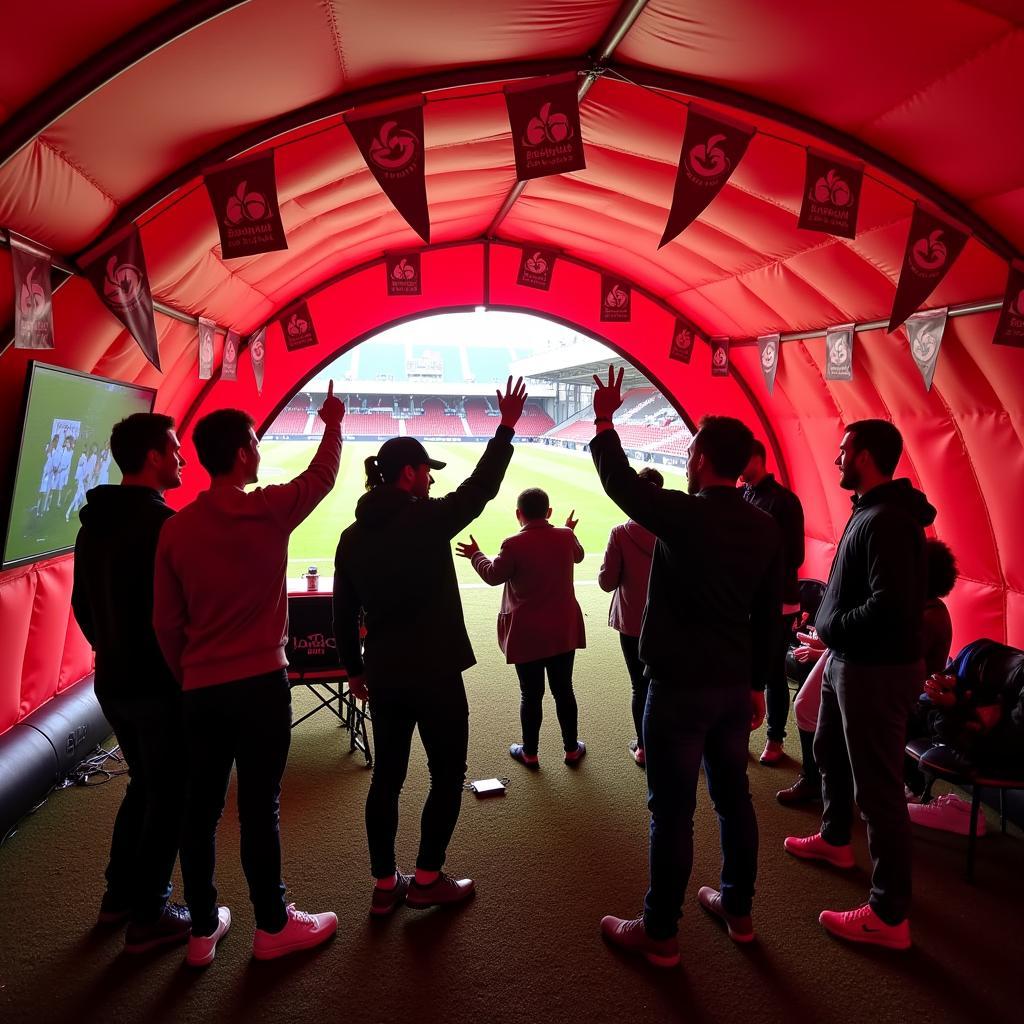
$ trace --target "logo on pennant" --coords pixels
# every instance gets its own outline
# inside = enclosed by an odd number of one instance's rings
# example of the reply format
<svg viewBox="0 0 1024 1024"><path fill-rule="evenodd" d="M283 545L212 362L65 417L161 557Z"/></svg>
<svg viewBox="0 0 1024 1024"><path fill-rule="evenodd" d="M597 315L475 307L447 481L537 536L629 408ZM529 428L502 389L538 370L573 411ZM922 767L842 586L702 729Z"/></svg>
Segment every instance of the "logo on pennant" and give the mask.
<svg viewBox="0 0 1024 1024"><path fill-rule="evenodd" d="M711 341L712 354L711 359L711 374L715 377L725 377L729 375L729 339L725 337L713 337Z"/></svg>
<svg viewBox="0 0 1024 1024"><path fill-rule="evenodd" d="M695 339L694 330L677 318L675 325L672 341L668 357L688 365L692 355Z"/></svg>
<svg viewBox="0 0 1024 1024"><path fill-rule="evenodd" d="M902 324L931 294L959 255L967 241L967 233L915 205L896 294L888 326L890 333Z"/></svg>
<svg viewBox="0 0 1024 1024"><path fill-rule="evenodd" d="M854 325L850 324L827 329L825 342L826 348L826 365L825 380L848 381L853 380L853 361Z"/></svg>
<svg viewBox="0 0 1024 1024"><path fill-rule="evenodd" d="M286 346L289 351L293 351L316 345L318 341L312 319L306 303L301 302L283 313L279 319Z"/></svg>
<svg viewBox="0 0 1024 1024"><path fill-rule="evenodd" d="M505 86L505 96L512 136L517 175L519 181L582 169L586 167L581 133L576 74L569 74Z"/></svg>
<svg viewBox="0 0 1024 1024"><path fill-rule="evenodd" d="M232 330L228 330L224 343L223 360L221 375L221 381L235 381L237 377L237 370L238 350L240 338L239 334Z"/></svg>
<svg viewBox="0 0 1024 1024"><path fill-rule="evenodd" d="M52 299L50 285L50 261L46 256L27 247L16 233L9 232L14 290L16 298L14 343L16 348L29 349L54 349L52 317Z"/></svg>
<svg viewBox="0 0 1024 1024"><path fill-rule="evenodd" d="M722 120L691 105L687 118L682 144L670 212L659 248L665 245L683 231L712 201L727 181L744 155L755 129Z"/></svg>
<svg viewBox="0 0 1024 1024"><path fill-rule="evenodd" d="M846 238L855 238L858 211L863 182L863 168L839 162L830 157L808 150L804 194L798 223L800 228L820 231Z"/></svg>
<svg viewBox="0 0 1024 1024"><path fill-rule="evenodd" d="M769 394L773 394L774 384L779 362L780 338L779 334L763 336L757 338L760 363L767 389Z"/></svg>
<svg viewBox="0 0 1024 1024"><path fill-rule="evenodd" d="M517 280L517 284L545 291L549 290L556 258L554 253L546 250L522 249Z"/></svg>
<svg viewBox="0 0 1024 1024"><path fill-rule="evenodd" d="M198 377L202 380L209 380L212 376L214 353L214 331L215 325L213 321L200 317L198 321L199 365Z"/></svg>
<svg viewBox="0 0 1024 1024"><path fill-rule="evenodd" d="M403 255L386 255L385 264L387 283L387 295L392 296L401 296L420 295L422 282L421 273L421 254L417 252Z"/></svg>
<svg viewBox="0 0 1024 1024"><path fill-rule="evenodd" d="M228 259L287 249L287 242L281 220L277 192L274 153L270 151L245 160L238 161L207 170L204 174L204 179L216 216L221 242L222 258Z"/></svg>
<svg viewBox="0 0 1024 1024"><path fill-rule="evenodd" d="M905 324L912 356L922 375L926 390L930 390L947 320L948 309L944 308L916 314L908 318Z"/></svg>
<svg viewBox="0 0 1024 1024"><path fill-rule="evenodd" d="M350 111L343 117L368 168L397 211L425 242L430 242L430 226L425 187L423 108L423 96L418 96Z"/></svg>
<svg viewBox="0 0 1024 1024"><path fill-rule="evenodd" d="M265 338L266 328L262 327L249 336L248 345L254 377L258 393L262 393L264 379L266 350L265 349Z"/></svg>
<svg viewBox="0 0 1024 1024"><path fill-rule="evenodd" d="M132 224L114 236L113 240L94 250L81 261L82 271L103 303L125 327L137 342L149 361L159 370L160 365L152 299L141 241L137 228Z"/></svg>
<svg viewBox="0 0 1024 1024"><path fill-rule="evenodd" d="M1024 266L1011 266L1009 274L1002 308L993 340L995 344L1019 347L1024 347Z"/></svg>
<svg viewBox="0 0 1024 1024"><path fill-rule="evenodd" d="M600 317L600 322L629 322L631 318L631 286L613 277L601 274L602 297Z"/></svg>

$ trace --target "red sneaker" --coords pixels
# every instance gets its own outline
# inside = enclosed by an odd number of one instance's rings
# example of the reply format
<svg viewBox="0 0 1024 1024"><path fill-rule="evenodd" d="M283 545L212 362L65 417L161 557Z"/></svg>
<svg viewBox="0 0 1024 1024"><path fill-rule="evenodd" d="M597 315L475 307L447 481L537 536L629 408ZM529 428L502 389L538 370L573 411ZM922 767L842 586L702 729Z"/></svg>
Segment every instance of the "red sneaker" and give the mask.
<svg viewBox="0 0 1024 1024"><path fill-rule="evenodd" d="M647 934L642 916L632 920L622 919L612 916L605 916L601 922L602 933L606 941L626 951L641 954L654 966L668 968L677 966L680 960L677 940L673 938L664 940L654 939Z"/></svg>
<svg viewBox="0 0 1024 1024"><path fill-rule="evenodd" d="M849 911L823 911L819 916L819 922L830 934L849 941L876 945L898 950L908 950L911 945L909 922L905 919L895 925L889 925L876 914L868 903L856 909Z"/></svg>
<svg viewBox="0 0 1024 1024"><path fill-rule="evenodd" d="M760 756L759 760L762 765L772 766L781 762L785 756L782 741L767 740L766 744Z"/></svg>
<svg viewBox="0 0 1024 1024"><path fill-rule="evenodd" d="M577 746L575 750L564 752L564 762L569 765L573 765L578 764L587 753L586 744L582 741L577 741Z"/></svg>
<svg viewBox="0 0 1024 1024"><path fill-rule="evenodd" d="M784 849L789 853L801 859L820 860L840 869L849 869L855 866L854 856L850 845L838 846L828 844L819 833L809 837L787 837L784 841Z"/></svg>
<svg viewBox="0 0 1024 1024"><path fill-rule="evenodd" d="M373 886L370 914L374 916L383 916L390 915L400 905L405 902L411 880L413 876L397 872L397 883L390 889Z"/></svg>
<svg viewBox="0 0 1024 1024"><path fill-rule="evenodd" d="M753 941L755 937L750 915L739 916L731 914L724 909L720 892L708 886L703 886L698 893L698 901L705 910L722 920L726 924L729 937L737 943L748 943Z"/></svg>
<svg viewBox="0 0 1024 1024"><path fill-rule="evenodd" d="M526 753L522 744L515 743L510 746L509 751L510 756L528 768L535 770L539 768L539 760L538 755L530 755Z"/></svg>

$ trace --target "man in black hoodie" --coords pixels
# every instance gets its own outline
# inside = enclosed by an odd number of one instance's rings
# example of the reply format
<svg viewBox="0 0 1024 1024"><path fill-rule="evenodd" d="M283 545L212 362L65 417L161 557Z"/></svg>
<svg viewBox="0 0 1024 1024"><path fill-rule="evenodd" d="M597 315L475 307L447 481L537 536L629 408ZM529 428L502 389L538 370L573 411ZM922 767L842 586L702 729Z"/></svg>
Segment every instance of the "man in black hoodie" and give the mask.
<svg viewBox="0 0 1024 1024"><path fill-rule="evenodd" d="M870 901L853 911L823 911L818 920L832 934L853 941L906 950L911 943L908 915L911 896L911 831L904 793L903 768L908 716L923 686L922 623L928 581L924 527L934 522L935 510L906 479L892 480L903 447L897 427L884 420L864 420L847 425L836 461L842 488L854 491L853 512L842 535L815 623L819 636L832 652L824 677L814 748L815 760L821 773L824 808L820 833L806 838L787 837L784 848L794 856L823 861L842 869L854 867L851 839L854 795L867 825L868 845L873 867Z"/></svg>
<svg viewBox="0 0 1024 1024"><path fill-rule="evenodd" d="M342 533L335 558L334 625L340 656L356 696L369 690L376 758L366 806L366 823L374 887L370 913L385 916L404 901L417 908L457 902L473 895L472 879L455 880L441 870L460 811L468 744L468 705L461 672L476 663L465 626L450 542L471 523L498 492L513 451L511 441L527 397L521 378L514 387L510 376L504 396L498 392L501 422L472 474L455 491L441 499L430 499L431 469L443 469L415 438L401 437L386 441L377 455L366 460L367 492L356 505L356 522ZM418 727L427 754L431 783L423 814L415 877L397 871L395 850L399 796L406 776L413 732ZM365 662L359 639L360 614L366 630Z"/></svg>
<svg viewBox="0 0 1024 1024"><path fill-rule="evenodd" d="M113 457L123 475L122 484L97 486L88 492L76 541L72 605L77 621L96 653L95 692L102 709L115 734L131 776L114 825L105 894L100 909L99 923L114 924L130 919L125 942L126 952L139 952L187 942L191 925L188 910L169 901L171 872L177 855L185 794L179 765L182 734L181 690L160 652L152 624L154 561L160 529L173 512L163 499L164 491L180 486L183 460L171 417L139 412L113 426L110 444Z"/></svg>

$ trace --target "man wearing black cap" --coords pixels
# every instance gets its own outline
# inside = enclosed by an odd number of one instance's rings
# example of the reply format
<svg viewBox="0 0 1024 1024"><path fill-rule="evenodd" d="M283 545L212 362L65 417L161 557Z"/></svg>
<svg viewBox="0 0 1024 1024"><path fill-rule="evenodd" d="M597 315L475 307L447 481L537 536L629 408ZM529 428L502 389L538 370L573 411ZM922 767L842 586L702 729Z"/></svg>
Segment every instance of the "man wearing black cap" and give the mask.
<svg viewBox="0 0 1024 1024"><path fill-rule="evenodd" d="M340 656L356 696L368 690L374 729L375 763L366 806L366 823L372 873L375 881L370 914L387 915L403 902L418 908L462 901L475 891L472 879L454 879L441 870L460 811L468 743L468 704L461 672L476 663L465 626L450 542L474 520L497 494L512 455L511 441L527 397L521 378L514 387L509 377L505 394L498 393L501 422L471 476L442 499L430 499L431 469L443 469L414 437L397 437L384 443L377 456L366 459L367 492L356 505L356 521L341 534L335 563L334 622ZM395 851L399 797L406 776L413 732L418 727L427 755L431 784L422 815L420 843L415 877L397 871ZM360 652L359 615L366 629L365 652Z"/></svg>

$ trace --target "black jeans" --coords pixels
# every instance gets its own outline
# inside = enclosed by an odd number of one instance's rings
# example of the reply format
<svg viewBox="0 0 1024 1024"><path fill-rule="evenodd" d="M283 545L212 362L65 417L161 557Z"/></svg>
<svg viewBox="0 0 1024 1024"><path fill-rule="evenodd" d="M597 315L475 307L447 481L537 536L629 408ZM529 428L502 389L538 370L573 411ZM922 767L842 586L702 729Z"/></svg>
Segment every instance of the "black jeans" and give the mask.
<svg viewBox="0 0 1024 1024"><path fill-rule="evenodd" d="M765 675L767 734L769 740L782 742L786 736L786 726L788 721L790 704L790 696L787 675L786 658L793 625L797 618L796 613L782 616L771 663Z"/></svg>
<svg viewBox="0 0 1024 1024"><path fill-rule="evenodd" d="M426 752L431 785L421 815L421 833L416 868L439 872L445 861L447 848L458 820L466 772L469 729L469 709L462 676L458 673L407 686L397 686L370 681L370 703L375 753L372 778L366 803L365 817L372 873L375 878L387 877L396 871L395 841L399 820L399 798L407 773L413 733L417 726Z"/></svg>
<svg viewBox="0 0 1024 1024"><path fill-rule="evenodd" d="M114 906L130 908L133 923L148 924L159 918L171 892L171 876L179 845L186 794L180 771L180 748L183 737L183 712L180 692L153 696L123 697L97 694L101 709L113 729L129 771L129 781L114 823L109 862L106 870L107 898Z"/></svg>
<svg viewBox="0 0 1024 1024"><path fill-rule="evenodd" d="M649 680L645 675L645 667L639 656L639 638L620 633L620 644L626 664L631 683L632 692L631 709L638 745L641 749L644 745L643 734L643 720L649 684Z"/></svg>
<svg viewBox="0 0 1024 1024"><path fill-rule="evenodd" d="M682 903L693 862L693 820L699 771L703 761L708 789L719 819L722 860L720 886L724 908L733 915L749 915L754 892L758 846L758 828L748 789L747 768L751 712L751 687L744 685L706 685L690 687L651 681L643 727L650 812L650 887L643 904L646 933L660 940L677 934Z"/></svg>
<svg viewBox="0 0 1024 1024"><path fill-rule="evenodd" d="M217 892L214 881L216 831L223 809L232 766L237 766L238 807L241 863L247 880L257 928L272 932L280 931L287 921L281 867L279 812L281 785L290 746L291 696L285 668L270 673L184 692L189 758L190 790L181 853L185 894L191 915L194 936L210 935L217 925Z"/></svg>
<svg viewBox="0 0 1024 1024"><path fill-rule="evenodd" d="M911 831L904 790L903 767L908 718L925 679L923 661L910 666L858 666L832 655L824 674L818 723L814 743L814 757L821 773L824 804L821 834L833 846L850 843L855 800L867 824L868 846L873 865L870 904L887 924L897 924L908 915L911 899Z"/></svg>
<svg viewBox="0 0 1024 1024"><path fill-rule="evenodd" d="M521 692L520 712L524 753L531 756L538 755L539 735L543 717L543 703L545 672L553 698L565 752L577 750L578 740L578 709L573 687L572 677L575 654L575 649L548 658L515 665Z"/></svg>

